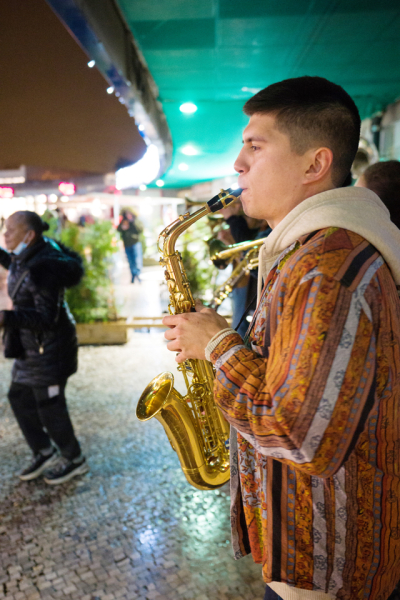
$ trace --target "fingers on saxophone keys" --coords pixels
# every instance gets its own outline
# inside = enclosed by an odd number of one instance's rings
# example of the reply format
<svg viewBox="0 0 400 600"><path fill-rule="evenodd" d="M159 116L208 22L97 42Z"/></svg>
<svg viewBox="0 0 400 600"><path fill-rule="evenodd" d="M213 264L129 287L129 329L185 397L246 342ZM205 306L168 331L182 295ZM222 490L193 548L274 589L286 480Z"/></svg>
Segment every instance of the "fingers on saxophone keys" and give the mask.
<svg viewBox="0 0 400 600"><path fill-rule="evenodd" d="M166 326L170 328L172 328L177 326L183 322L191 319L194 313L181 313L183 314L165 316L162 321L162 323Z"/></svg>
<svg viewBox="0 0 400 600"><path fill-rule="evenodd" d="M175 326L165 332L164 334L164 338L167 340L173 340L177 337L176 336Z"/></svg>
<svg viewBox="0 0 400 600"><path fill-rule="evenodd" d="M182 352L180 352L180 353L176 355L175 360L177 363L181 363L185 361L187 357L186 358Z"/></svg>
<svg viewBox="0 0 400 600"><path fill-rule="evenodd" d="M168 350L176 352L182 352L179 342L176 341L178 340L171 340L167 345Z"/></svg>
<svg viewBox="0 0 400 600"><path fill-rule="evenodd" d="M164 317L163 316L162 323L166 326L172 328L177 324L177 315L168 315Z"/></svg>

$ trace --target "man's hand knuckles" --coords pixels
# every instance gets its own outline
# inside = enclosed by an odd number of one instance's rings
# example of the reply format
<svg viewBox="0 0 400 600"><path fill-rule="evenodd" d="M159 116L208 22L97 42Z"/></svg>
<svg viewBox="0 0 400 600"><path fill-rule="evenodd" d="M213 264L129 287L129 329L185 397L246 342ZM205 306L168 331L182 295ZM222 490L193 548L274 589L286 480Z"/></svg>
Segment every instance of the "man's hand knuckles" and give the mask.
<svg viewBox="0 0 400 600"><path fill-rule="evenodd" d="M203 314L212 315L210 314L215 314L215 311L212 309L208 307L204 307L200 312Z"/></svg>

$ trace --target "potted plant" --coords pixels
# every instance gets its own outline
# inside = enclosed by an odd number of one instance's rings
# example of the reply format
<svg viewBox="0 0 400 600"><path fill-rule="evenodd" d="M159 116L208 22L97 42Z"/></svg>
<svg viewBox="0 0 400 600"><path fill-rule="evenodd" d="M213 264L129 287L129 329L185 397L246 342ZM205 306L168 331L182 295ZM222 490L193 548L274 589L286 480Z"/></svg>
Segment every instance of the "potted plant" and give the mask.
<svg viewBox="0 0 400 600"><path fill-rule="evenodd" d="M112 344L125 343L127 339L127 329L123 326L126 320L118 318L115 302L113 285L110 281L109 271L112 255L117 251L117 247L114 230L110 222L101 221L81 227L67 221L61 230L57 218L47 213L43 218L50 224L49 236L59 241L80 254L84 264L85 274L80 283L76 286L66 291L66 299L77 324L77 332L79 344Z"/></svg>

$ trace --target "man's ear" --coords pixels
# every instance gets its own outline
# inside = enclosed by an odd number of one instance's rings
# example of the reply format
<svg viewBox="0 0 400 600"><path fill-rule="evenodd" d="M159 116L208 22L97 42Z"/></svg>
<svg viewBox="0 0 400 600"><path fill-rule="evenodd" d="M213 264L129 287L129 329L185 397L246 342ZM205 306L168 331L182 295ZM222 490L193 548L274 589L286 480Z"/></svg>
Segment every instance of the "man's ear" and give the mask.
<svg viewBox="0 0 400 600"><path fill-rule="evenodd" d="M306 180L310 183L318 182L325 178L326 176L331 174L333 159L333 153L328 147L322 147L315 150L310 151L308 158L309 158L309 166L305 174Z"/></svg>

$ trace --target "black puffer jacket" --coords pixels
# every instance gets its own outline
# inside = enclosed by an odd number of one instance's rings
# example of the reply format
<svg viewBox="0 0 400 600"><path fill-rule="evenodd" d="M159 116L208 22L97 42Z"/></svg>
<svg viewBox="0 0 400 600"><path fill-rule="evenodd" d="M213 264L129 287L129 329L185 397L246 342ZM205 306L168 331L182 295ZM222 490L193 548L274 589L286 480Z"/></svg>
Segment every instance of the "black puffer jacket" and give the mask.
<svg viewBox="0 0 400 600"><path fill-rule="evenodd" d="M10 295L23 272L28 271L13 300L14 310L4 312L4 327L18 328L24 352L23 358L18 358L13 367L12 378L15 382L35 387L55 385L77 371L77 344L75 323L64 298L64 289L77 284L83 275L82 261L79 255L64 246L49 239L43 238L16 257L0 248L0 264L9 269L8 290Z"/></svg>

